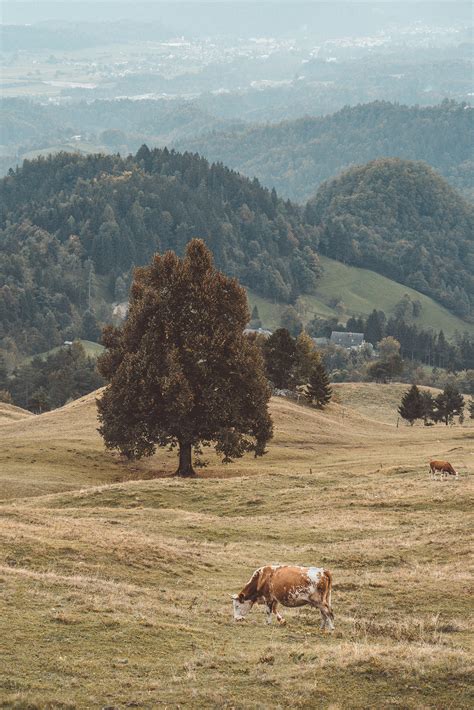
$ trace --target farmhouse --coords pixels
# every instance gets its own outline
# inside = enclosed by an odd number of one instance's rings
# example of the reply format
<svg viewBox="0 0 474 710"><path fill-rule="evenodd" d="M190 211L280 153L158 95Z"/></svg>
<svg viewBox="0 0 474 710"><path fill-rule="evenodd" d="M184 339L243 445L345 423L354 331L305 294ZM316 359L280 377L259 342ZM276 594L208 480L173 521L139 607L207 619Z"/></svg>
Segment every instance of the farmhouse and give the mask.
<svg viewBox="0 0 474 710"><path fill-rule="evenodd" d="M344 332L332 331L330 338L330 343L347 349L353 350L357 350L365 345L364 337L364 333L358 333Z"/></svg>

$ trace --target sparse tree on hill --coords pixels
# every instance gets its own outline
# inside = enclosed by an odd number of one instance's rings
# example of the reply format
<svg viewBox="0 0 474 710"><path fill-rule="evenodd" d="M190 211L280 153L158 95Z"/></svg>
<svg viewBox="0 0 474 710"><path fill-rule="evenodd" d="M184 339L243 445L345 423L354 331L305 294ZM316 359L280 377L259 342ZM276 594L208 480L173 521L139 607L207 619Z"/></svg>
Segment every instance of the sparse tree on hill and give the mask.
<svg viewBox="0 0 474 710"><path fill-rule="evenodd" d="M447 425L453 421L454 416L460 416L463 414L464 406L464 398L455 385L451 383L448 383L443 390L435 399L435 419L438 421L443 421Z"/></svg>
<svg viewBox="0 0 474 710"><path fill-rule="evenodd" d="M153 454L157 445L179 447L178 476L194 475L191 451L214 442L217 453L227 461L251 451L258 456L265 454L265 447L272 435L272 424L267 408L270 392L264 373L263 359L257 346L242 333L249 319L245 291L236 281L221 274L214 267L211 253L200 239L188 243L184 259L171 252L155 256L150 266L136 270L132 288L128 321L120 328L107 327L102 338L107 350L100 360L99 369L110 382L98 404L101 433L108 448L115 448L131 459Z"/></svg>
<svg viewBox="0 0 474 710"><path fill-rule="evenodd" d="M398 409L399 415L413 426L415 420L423 417L423 400L419 388L414 384L402 397L401 403Z"/></svg>
<svg viewBox="0 0 474 710"><path fill-rule="evenodd" d="M318 361L314 363L310 376L306 394L308 400L315 403L316 407L322 409L329 403L332 397L332 390L327 372L321 360L318 357Z"/></svg>
<svg viewBox="0 0 474 710"><path fill-rule="evenodd" d="M252 310L250 324L249 324L251 328L257 329L262 327L262 323L259 314L258 308L255 304Z"/></svg>
<svg viewBox="0 0 474 710"><path fill-rule="evenodd" d="M279 389L287 389L293 385L293 376L296 359L296 345L288 330L284 328L280 328L275 331L266 341L263 347L267 377L275 387Z"/></svg>

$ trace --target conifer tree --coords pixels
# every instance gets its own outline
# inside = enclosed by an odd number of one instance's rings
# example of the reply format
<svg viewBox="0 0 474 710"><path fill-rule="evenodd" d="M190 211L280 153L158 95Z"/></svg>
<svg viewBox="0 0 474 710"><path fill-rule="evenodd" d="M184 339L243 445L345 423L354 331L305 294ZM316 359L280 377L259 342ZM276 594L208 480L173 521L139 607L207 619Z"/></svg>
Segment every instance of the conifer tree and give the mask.
<svg viewBox="0 0 474 710"><path fill-rule="evenodd" d="M310 376L306 394L308 400L315 403L316 407L322 409L329 403L332 397L332 390L327 372L319 357L317 361L314 364Z"/></svg>
<svg viewBox="0 0 474 710"><path fill-rule="evenodd" d="M179 447L178 476L194 475L191 451L214 442L218 454L226 461L252 451L257 456L263 455L272 434L272 425L267 406L271 393L264 374L263 358L257 346L242 333L249 319L246 294L235 279L228 278L215 269L210 252L201 240L191 240L182 259L172 252L155 256L150 266L137 269L132 287L128 319L121 328L105 328L103 338L107 351L99 360L99 369L110 382L98 404L101 433L107 447L117 449L131 459L153 454L157 445Z"/></svg>
<svg viewBox="0 0 474 710"><path fill-rule="evenodd" d="M250 322L250 327L256 329L260 328L262 327L262 323L260 318L258 308L255 304L252 310Z"/></svg>
<svg viewBox="0 0 474 710"><path fill-rule="evenodd" d="M304 331L296 339L295 365L294 372L294 376L295 384L300 385L304 385L308 383L314 368L320 361L319 356L312 338Z"/></svg>
<svg viewBox="0 0 474 710"><path fill-rule="evenodd" d="M454 416L460 416L463 414L464 406L464 398L455 385L449 382L445 387L442 393L437 396L434 401L435 405L435 417L437 421L443 421L446 425L453 420Z"/></svg>
<svg viewBox="0 0 474 710"><path fill-rule="evenodd" d="M402 397L401 403L398 409L399 415L413 426L415 420L423 417L424 410L423 399L419 388L414 384Z"/></svg>

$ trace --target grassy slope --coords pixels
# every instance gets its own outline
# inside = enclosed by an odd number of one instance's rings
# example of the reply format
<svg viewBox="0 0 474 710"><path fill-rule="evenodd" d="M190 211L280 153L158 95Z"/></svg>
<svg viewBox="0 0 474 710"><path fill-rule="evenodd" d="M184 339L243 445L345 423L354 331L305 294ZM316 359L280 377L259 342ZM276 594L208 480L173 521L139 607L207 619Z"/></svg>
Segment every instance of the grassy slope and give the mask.
<svg viewBox="0 0 474 710"><path fill-rule="evenodd" d="M332 298L341 299L346 306L346 316L363 314L367 315L375 308L383 310L387 315L391 315L397 302L407 293L414 299L419 299L422 304L422 312L416 323L425 328L430 327L437 331L443 329L446 335L451 336L457 331L461 332L466 331L474 335L474 324L466 323L430 298L406 286L400 284L372 271L342 264L326 257L320 257L324 268L324 272L315 294L302 299L304 306L303 320L310 320L314 314L323 317L337 316L336 310L328 305ZM262 321L269 328L279 327L280 314L284 306L272 303L250 292L249 297L252 306L257 304Z"/></svg>
<svg viewBox="0 0 474 710"><path fill-rule="evenodd" d="M104 350L103 346L95 342L82 339L77 339L77 342L81 343L84 349L87 356L92 357L98 357ZM31 361L35 357L42 359L46 359L47 356L54 354L62 349L65 345L62 345L36 355L25 358L26 361Z"/></svg>
<svg viewBox="0 0 474 710"><path fill-rule="evenodd" d="M245 459L224 469L214 460L202 479L184 482L167 476L175 464L174 455L164 452L150 461L131 466L104 452L96 431L94 396L88 396L54 412L3 423L0 450L1 515L0 522L2 633L4 658L0 670L0 695L6 707L84 707L153 708L157 706L263 708L469 707L469 561L468 518L474 429L470 423L460 427L395 427L395 408L404 385L336 384L335 401L325 414L278 398L271 403L277 435L263 460ZM231 622L229 594L239 589L254 568L267 561L325 564L333 571L335 583L333 598L337 627L333 637L319 634L316 614L308 609L286 610L287 627L266 627L261 609L256 607L245 624L236 626ZM460 481L434 482L427 477L427 458L444 455L462 470ZM135 480L155 474L164 476L153 480Z"/></svg>

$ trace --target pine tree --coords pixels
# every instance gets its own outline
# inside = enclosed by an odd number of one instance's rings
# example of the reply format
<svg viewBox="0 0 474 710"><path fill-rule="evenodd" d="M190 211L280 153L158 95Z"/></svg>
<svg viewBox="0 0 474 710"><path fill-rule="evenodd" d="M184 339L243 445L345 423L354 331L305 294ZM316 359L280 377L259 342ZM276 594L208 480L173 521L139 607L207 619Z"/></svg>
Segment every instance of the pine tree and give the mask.
<svg viewBox="0 0 474 710"><path fill-rule="evenodd" d="M271 393L264 374L263 358L258 348L243 332L249 317L245 290L233 279L226 277L215 269L210 252L202 240L193 240L188 244L185 257L181 260L172 252L155 256L150 266L137 269L131 292L129 317L121 328L105 328L103 338L106 352L99 360L99 370L110 382L98 404L101 433L108 448L116 448L131 459L153 454L157 445L179 447L178 476L194 475L191 451L214 442L217 453L227 461L251 451L257 456L263 455L272 434L272 425L267 406Z"/></svg>
<svg viewBox="0 0 474 710"><path fill-rule="evenodd" d="M415 420L423 417L424 408L423 405L423 401L420 390L416 385L413 385L402 397L401 403L398 409L398 411L401 417L409 422L412 427Z"/></svg>
<svg viewBox="0 0 474 710"><path fill-rule="evenodd" d="M435 405L435 419L438 421L443 421L447 426L449 422L453 421L454 416L460 416L463 414L464 406L464 398L455 385L449 382L445 387L442 393L437 396L434 401Z"/></svg>
<svg viewBox="0 0 474 710"><path fill-rule="evenodd" d="M294 373L294 380L296 385L305 385L308 383L314 368L320 361L320 359L313 340L304 330L296 340L295 364Z"/></svg>
<svg viewBox="0 0 474 710"><path fill-rule="evenodd" d="M254 305L251 315L250 324L249 324L251 328L257 329L262 327L262 323L260 318L258 309L257 305Z"/></svg>
<svg viewBox="0 0 474 710"><path fill-rule="evenodd" d="M293 383L293 373L296 360L296 346L294 341L287 329L281 328L275 331L265 342L263 349L267 374L268 378L275 387L279 389L287 389L291 387Z"/></svg>
<svg viewBox="0 0 474 710"><path fill-rule="evenodd" d="M327 372L321 360L318 357L318 361L314 363L310 376L306 394L308 400L315 403L316 407L322 409L328 404L332 397L332 390Z"/></svg>

